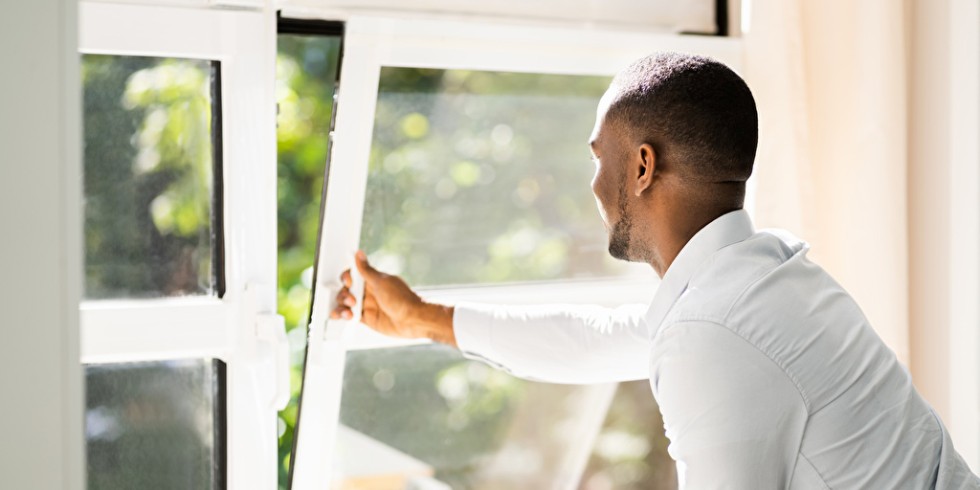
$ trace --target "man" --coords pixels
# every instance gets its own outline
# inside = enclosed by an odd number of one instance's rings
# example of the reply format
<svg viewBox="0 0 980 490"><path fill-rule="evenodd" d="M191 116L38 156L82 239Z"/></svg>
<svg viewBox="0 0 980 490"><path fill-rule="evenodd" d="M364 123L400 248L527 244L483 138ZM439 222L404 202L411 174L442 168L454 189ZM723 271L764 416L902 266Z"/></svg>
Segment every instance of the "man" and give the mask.
<svg viewBox="0 0 980 490"><path fill-rule="evenodd" d="M831 488L980 488L980 483L955 451L941 422L912 386L910 377L869 325L852 298L819 267L806 259L807 245L784 232L756 232L742 206L757 147L757 113L751 93L743 81L724 65L703 57L667 53L645 57L618 74L600 102L590 144L596 166L592 187L610 237L609 252L618 259L649 263L663 279L648 310L570 306L526 308L428 304L420 299L401 279L374 270L360 251L355 261L366 282L362 321L382 333L402 337L425 337L459 347L466 355L485 359L520 376L556 382L586 383L648 378L661 410L682 486L691 488L792 489ZM338 295L334 318L351 318L355 299L345 287ZM349 270L341 278L349 288Z"/></svg>

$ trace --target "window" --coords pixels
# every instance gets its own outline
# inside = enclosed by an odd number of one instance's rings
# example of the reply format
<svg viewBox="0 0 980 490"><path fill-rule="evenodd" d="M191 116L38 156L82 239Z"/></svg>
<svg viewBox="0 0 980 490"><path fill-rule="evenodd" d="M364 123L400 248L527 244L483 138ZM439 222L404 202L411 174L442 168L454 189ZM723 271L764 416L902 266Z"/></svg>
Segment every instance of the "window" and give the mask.
<svg viewBox="0 0 980 490"><path fill-rule="evenodd" d="M278 311L285 319L293 355L291 359L292 392L290 403L279 415L279 448L278 467L280 488L286 487L298 412L298 400L309 313L325 168L329 147L334 98L340 61L342 34L342 25L338 23L288 19L279 19L277 67L278 211Z"/></svg>
<svg viewBox="0 0 980 490"><path fill-rule="evenodd" d="M592 171L586 146L596 103L610 77L625 64L656 49L702 52L737 65L738 46L728 40L440 21L398 22L394 20L353 16L347 23L332 161L344 163L330 167L318 255L291 488L509 488L521 486L607 488L611 485L640 488L654 481L669 486L675 476L660 462L665 457L662 433L646 432L655 417L630 426L621 415L637 407L633 395L641 384L559 386L516 379L440 346L382 338L355 322L327 320L341 271L351 266L353 249L366 248L380 268L405 275L428 299L453 302L462 299L501 303L589 302L612 306L628 302L647 302L652 294L652 272L635 273L605 258L606 238L588 190Z"/></svg>
<svg viewBox="0 0 980 490"><path fill-rule="evenodd" d="M275 173L267 164L274 156L274 86L269 75L275 59L260 38L267 20L260 12L81 2L79 11L84 103L85 245L85 294L81 309L81 354L88 386L86 400L87 478L91 488L136 488L148 486L182 488L269 488L275 485L275 413L288 399L288 350L281 320L275 313Z"/></svg>
<svg viewBox="0 0 980 490"><path fill-rule="evenodd" d="M217 268L212 257L212 229L220 229L211 211L214 160L213 106L212 91L219 68L217 64L201 60L103 55L82 55L85 204L85 299L98 299L194 295L214 295ZM92 488L154 485L223 488L224 421L223 363L212 358L144 363L89 363L86 368L86 433L89 484Z"/></svg>
<svg viewBox="0 0 980 490"><path fill-rule="evenodd" d="M221 361L193 359L134 363L89 364L86 368L86 406L85 421L89 488L185 488L216 489L225 488L224 462L225 454L224 409L224 365Z"/></svg>
<svg viewBox="0 0 980 490"><path fill-rule="evenodd" d="M85 297L89 299L130 298L213 294L219 281L217 251L212 239L220 235L220 217L212 213L214 171L221 163L215 160L213 124L220 125L220 118L214 118L212 90L219 75L220 65L204 60L103 55L83 55L82 60L83 101L84 107Z"/></svg>
<svg viewBox="0 0 980 490"><path fill-rule="evenodd" d="M472 285L623 276L630 269L608 257L605 234L589 188L593 167L586 156L596 106L609 81L609 77L385 67L381 68L360 243L384 270L403 275L414 286ZM337 488L362 488L380 480L401 478L400 486L416 484L419 477L453 488L573 487L612 392L609 386L582 387L538 383L515 378L438 345L352 350L347 355L337 440L334 482ZM393 453L416 462L418 474L392 461L373 455Z"/></svg>
<svg viewBox="0 0 980 490"><path fill-rule="evenodd" d="M465 359L453 348L434 345L413 346L349 351L347 355L335 464L334 488L372 488L381 481L399 481L393 488L411 488L424 482L454 489L489 488L567 488L574 485L590 444L604 414L610 393L609 386L576 386L539 383L518 379L479 362Z"/></svg>
<svg viewBox="0 0 980 490"><path fill-rule="evenodd" d="M609 83L610 77L385 67L381 69L360 243L377 265L417 286L436 286L598 278L626 274L631 268L611 258L606 250L607 240L589 185L594 168L588 159L585 144L593 127L596 105ZM646 273L646 267L633 268L633 272Z"/></svg>

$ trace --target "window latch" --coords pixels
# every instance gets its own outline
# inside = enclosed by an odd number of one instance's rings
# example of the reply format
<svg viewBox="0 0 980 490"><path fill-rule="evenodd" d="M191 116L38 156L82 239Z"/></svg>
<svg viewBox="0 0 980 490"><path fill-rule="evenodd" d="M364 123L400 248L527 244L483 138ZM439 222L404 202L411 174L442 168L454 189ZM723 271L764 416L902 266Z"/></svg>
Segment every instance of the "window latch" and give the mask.
<svg viewBox="0 0 980 490"><path fill-rule="evenodd" d="M258 314L256 318L256 336L258 340L272 344L274 351L274 360L276 372L276 385L275 394L272 401L272 405L277 411L286 408L290 398L290 348L285 328L285 319L279 314Z"/></svg>
<svg viewBox="0 0 980 490"><path fill-rule="evenodd" d="M271 351L275 372L274 381L275 385L271 402L271 406L278 411L286 407L291 396L290 383L290 348L285 326L285 318L270 309L261 299L275 298L275 289L267 284L248 283L246 287L245 294L252 325L254 325L254 338L256 344L264 344ZM254 355L267 355L268 349L257 350L253 349Z"/></svg>

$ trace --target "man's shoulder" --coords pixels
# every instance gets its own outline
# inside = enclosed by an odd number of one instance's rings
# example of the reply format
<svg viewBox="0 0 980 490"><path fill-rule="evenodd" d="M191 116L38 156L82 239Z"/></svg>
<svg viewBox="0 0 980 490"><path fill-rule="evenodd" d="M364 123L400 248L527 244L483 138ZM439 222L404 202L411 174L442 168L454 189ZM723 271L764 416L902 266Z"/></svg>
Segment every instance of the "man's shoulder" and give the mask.
<svg viewBox="0 0 980 490"><path fill-rule="evenodd" d="M790 287L794 276L800 273L794 269L803 265L808 247L806 243L781 230L765 230L757 233L745 240L720 249L703 262L692 276L684 292L665 319L664 326L674 323L692 321L708 321L736 328L736 320L731 314L748 303L761 303L761 305L748 305L752 309L766 304L779 302L784 291L781 287ZM774 273L782 277L773 278Z"/></svg>
<svg viewBox="0 0 980 490"><path fill-rule="evenodd" d="M709 322L725 328L769 358L797 383L806 399L825 400L838 380L842 383L872 355L880 365L887 365L889 352L875 335L855 302L824 270L806 258L807 244L764 232L717 252L690 281L687 289L665 320L657 336L683 325L691 326L656 340L675 339L683 343L691 343L691 337L680 334L699 330L695 322ZM826 366L826 359L838 359L833 376L814 371L814 366Z"/></svg>

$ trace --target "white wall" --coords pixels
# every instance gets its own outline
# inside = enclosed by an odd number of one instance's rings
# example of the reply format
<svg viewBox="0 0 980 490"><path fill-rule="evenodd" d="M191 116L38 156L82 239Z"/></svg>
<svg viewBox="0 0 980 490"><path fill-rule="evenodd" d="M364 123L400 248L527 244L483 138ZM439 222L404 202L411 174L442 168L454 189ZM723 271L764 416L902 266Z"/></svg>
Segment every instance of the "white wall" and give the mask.
<svg viewBox="0 0 980 490"><path fill-rule="evenodd" d="M980 11L976 0L912 0L911 5L909 84L909 218L911 359L910 368L917 388L939 413L950 431L956 448L976 471L980 470L980 359L975 355L980 347L980 160L980 41L976 27L980 22Z"/></svg>
<svg viewBox="0 0 980 490"><path fill-rule="evenodd" d="M81 286L80 86L78 76L76 1L72 0L33 0L4 3L0 23L0 227L0 333L0 388L2 395L0 419L0 489L84 489L82 418L83 379L79 362L78 303Z"/></svg>

